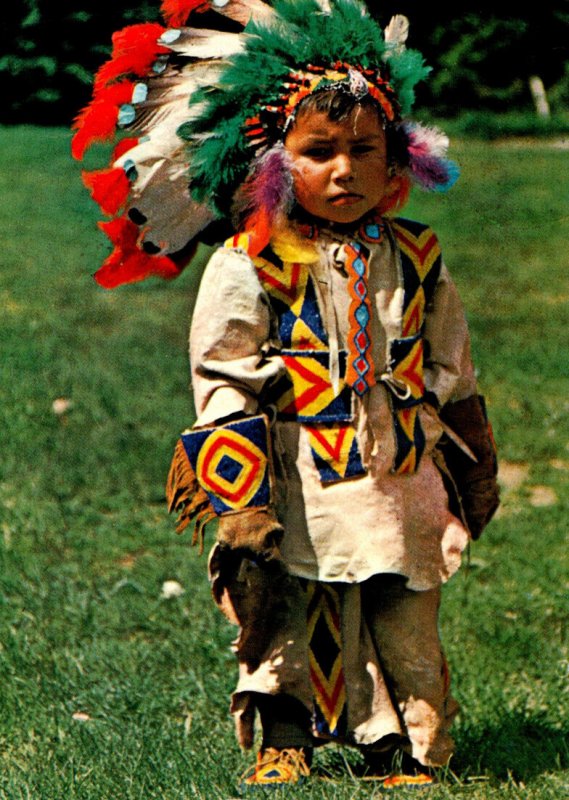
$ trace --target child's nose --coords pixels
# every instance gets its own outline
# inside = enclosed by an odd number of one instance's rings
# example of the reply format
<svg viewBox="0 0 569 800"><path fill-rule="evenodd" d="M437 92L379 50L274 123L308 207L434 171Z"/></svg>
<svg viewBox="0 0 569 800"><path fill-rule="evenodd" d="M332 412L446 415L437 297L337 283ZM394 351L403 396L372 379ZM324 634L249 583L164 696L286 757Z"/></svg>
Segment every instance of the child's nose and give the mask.
<svg viewBox="0 0 569 800"><path fill-rule="evenodd" d="M339 153L336 157L334 165L334 178L342 180L352 177L353 173L352 161L348 153Z"/></svg>

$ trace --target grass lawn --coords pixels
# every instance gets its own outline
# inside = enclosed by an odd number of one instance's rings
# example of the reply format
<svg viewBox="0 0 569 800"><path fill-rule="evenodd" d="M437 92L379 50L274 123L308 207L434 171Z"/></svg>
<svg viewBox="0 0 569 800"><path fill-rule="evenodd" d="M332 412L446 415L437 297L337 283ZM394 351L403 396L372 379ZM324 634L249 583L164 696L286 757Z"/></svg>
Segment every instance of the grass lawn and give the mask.
<svg viewBox="0 0 569 800"><path fill-rule="evenodd" d="M176 537L164 506L163 485L175 439L193 418L185 341L197 277L188 272L170 284L154 282L105 292L90 277L108 250L95 226L97 213L68 154L67 131L20 128L0 130L1 169L0 377L0 798L8 800L229 800L240 795L237 778L252 759L236 746L227 702L236 676L230 644L235 632L210 602L204 562L184 537ZM433 224L467 307L481 388L487 398L501 455L502 508L480 542L473 545L470 566L445 586L442 625L456 693L464 711L455 725L457 752L439 786L427 792L429 798L558 800L569 795L569 586L567 549L569 364L567 256L567 151L544 142L457 143L453 153L462 165L463 178L447 197L416 195L407 212ZM326 747L316 755L320 773L329 776L271 797L354 799L381 794L350 776L357 754ZM185 592L171 599L161 595L164 580L178 580ZM396 797L418 796L401 789Z"/></svg>

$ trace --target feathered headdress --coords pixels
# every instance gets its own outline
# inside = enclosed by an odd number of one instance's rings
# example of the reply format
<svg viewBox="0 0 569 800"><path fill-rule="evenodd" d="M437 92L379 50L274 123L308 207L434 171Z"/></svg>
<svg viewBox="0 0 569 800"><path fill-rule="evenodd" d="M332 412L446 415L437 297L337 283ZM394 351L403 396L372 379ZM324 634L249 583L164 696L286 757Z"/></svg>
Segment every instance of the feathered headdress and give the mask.
<svg viewBox="0 0 569 800"><path fill-rule="evenodd" d="M83 174L85 183L109 220L100 224L115 248L94 277L107 288L157 275L167 278L180 274L182 257L214 221L228 216L237 195L253 252L265 246L276 222L293 204L293 190L290 166L283 139L301 101L310 94L331 89L348 92L358 100L368 95L377 102L386 125L396 126L406 149L405 179L430 190L445 190L457 179L457 167L445 158L448 141L442 132L404 120L414 102L414 86L430 72L419 52L406 48L408 22L398 14L383 32L360 0L275 0L271 6L261 0L163 0L162 13L167 26L151 23L130 26L114 34L111 59L99 69L94 81L93 100L75 119L72 155L79 160L94 141L115 141L110 167Z"/></svg>

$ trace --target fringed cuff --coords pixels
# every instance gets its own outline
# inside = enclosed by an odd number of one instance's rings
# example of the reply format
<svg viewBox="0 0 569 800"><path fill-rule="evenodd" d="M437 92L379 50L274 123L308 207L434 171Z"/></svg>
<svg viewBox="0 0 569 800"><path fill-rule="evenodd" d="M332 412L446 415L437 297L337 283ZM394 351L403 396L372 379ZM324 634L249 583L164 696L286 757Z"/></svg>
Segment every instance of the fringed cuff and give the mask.
<svg viewBox="0 0 569 800"><path fill-rule="evenodd" d="M267 507L271 505L274 483L268 422L264 415L255 415L220 425L185 431L177 443L168 478L166 490L169 511L180 511L176 529L180 534L192 521L196 524L192 544L199 542L203 548L203 536L205 524L218 516L251 509Z"/></svg>

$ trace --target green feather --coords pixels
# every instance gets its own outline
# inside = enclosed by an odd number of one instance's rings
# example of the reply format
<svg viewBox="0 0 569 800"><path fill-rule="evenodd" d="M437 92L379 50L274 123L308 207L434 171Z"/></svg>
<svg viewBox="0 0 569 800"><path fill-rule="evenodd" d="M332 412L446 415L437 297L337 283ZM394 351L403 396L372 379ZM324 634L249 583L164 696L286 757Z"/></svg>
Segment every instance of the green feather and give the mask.
<svg viewBox="0 0 569 800"><path fill-rule="evenodd" d="M430 72L420 53L406 48L397 53L387 53L382 29L359 0L331 0L332 13L326 15L315 0L274 0L275 17L267 22L250 22L246 28L244 51L228 59L227 66L215 86L197 91L190 99L190 104L203 103L203 108L198 117L181 126L179 133L188 143L190 150L190 178L192 195L199 202L207 201L220 216L228 213L234 192L246 177L252 155L244 132L246 120L256 114L261 107L278 101L280 85L292 69L305 67L309 63L325 66L341 60L362 68L380 66L386 57L390 82L398 98L403 114L408 114L414 101L414 86Z"/></svg>

